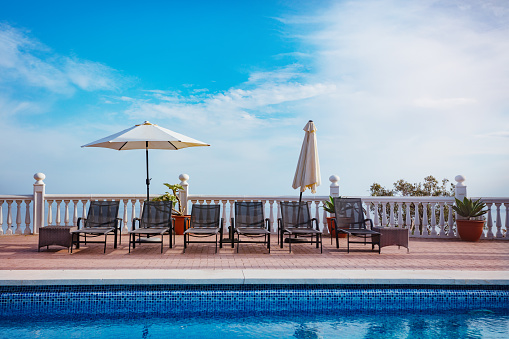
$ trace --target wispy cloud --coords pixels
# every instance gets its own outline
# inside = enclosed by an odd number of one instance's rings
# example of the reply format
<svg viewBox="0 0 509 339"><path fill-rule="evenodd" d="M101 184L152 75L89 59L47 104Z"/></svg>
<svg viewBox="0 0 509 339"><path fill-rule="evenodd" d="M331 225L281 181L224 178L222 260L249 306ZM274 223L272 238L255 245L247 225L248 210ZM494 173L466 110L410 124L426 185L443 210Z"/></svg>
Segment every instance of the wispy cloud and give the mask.
<svg viewBox="0 0 509 339"><path fill-rule="evenodd" d="M122 80L115 70L103 64L86 60L81 60L76 57L58 55L48 47L30 36L28 32L4 24L0 24L0 83L8 84L12 86L22 86L39 88L51 93L71 95L78 89L87 91L102 90L116 90Z"/></svg>

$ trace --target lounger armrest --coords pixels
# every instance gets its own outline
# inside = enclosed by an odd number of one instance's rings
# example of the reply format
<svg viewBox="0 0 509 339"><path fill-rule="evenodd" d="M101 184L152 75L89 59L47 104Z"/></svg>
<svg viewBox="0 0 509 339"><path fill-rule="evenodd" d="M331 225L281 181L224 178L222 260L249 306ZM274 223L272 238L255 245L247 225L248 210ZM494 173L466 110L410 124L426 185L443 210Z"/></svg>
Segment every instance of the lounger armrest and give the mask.
<svg viewBox="0 0 509 339"><path fill-rule="evenodd" d="M83 221L83 225L85 225L87 219L85 218L79 217L77 220L77 228L79 231L80 227L80 223L82 219Z"/></svg>
<svg viewBox="0 0 509 339"><path fill-rule="evenodd" d="M364 219L364 223L369 222L369 229L372 230L373 228L373 223L372 219Z"/></svg>
<svg viewBox="0 0 509 339"><path fill-rule="evenodd" d="M134 231L136 229L135 224L135 223L137 220L139 224L140 222L140 218L134 218L132 221L132 231Z"/></svg>
<svg viewBox="0 0 509 339"><path fill-rule="evenodd" d="M314 220L316 226L316 228L315 226L316 230L320 231L319 230L319 226L317 218L312 218L311 221L312 224Z"/></svg>

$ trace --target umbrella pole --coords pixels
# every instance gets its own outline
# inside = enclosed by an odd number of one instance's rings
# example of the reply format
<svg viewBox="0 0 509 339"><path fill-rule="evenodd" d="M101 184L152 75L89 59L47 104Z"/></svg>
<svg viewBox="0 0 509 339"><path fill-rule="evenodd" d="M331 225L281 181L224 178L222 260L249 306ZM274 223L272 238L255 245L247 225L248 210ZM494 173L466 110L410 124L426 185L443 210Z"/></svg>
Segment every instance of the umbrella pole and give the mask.
<svg viewBox="0 0 509 339"><path fill-rule="evenodd" d="M149 187L150 183L149 174L149 165L148 148L148 141L146 141L146 170L147 176L146 180L147 190L147 201L149 201Z"/></svg>

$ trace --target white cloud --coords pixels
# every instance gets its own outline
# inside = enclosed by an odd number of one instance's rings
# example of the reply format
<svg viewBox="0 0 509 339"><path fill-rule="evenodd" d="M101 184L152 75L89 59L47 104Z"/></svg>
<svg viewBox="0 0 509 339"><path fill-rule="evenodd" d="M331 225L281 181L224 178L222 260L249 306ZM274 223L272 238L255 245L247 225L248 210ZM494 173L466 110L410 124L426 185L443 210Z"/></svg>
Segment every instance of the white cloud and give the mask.
<svg viewBox="0 0 509 339"><path fill-rule="evenodd" d="M99 63L58 55L53 52L46 46L29 36L27 32L2 24L0 28L0 83L6 83L11 86L32 87L43 89L51 93L70 95L74 93L77 88L85 91L102 90L113 90L117 88L120 78L113 69Z"/></svg>

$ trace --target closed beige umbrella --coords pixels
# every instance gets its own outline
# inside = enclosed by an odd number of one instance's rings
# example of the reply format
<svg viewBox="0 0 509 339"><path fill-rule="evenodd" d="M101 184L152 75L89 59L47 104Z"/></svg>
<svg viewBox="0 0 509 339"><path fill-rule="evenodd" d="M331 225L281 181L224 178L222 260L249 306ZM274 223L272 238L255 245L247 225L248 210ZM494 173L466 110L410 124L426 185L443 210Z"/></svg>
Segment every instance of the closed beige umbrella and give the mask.
<svg viewBox="0 0 509 339"><path fill-rule="evenodd" d="M299 203L302 199L302 194L307 188L311 189L311 193L316 193L316 187L321 184L320 168L318 155L316 133L316 127L311 119L304 128L305 134L304 140L302 146L292 187L296 189L300 187L300 196Z"/></svg>

